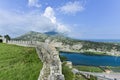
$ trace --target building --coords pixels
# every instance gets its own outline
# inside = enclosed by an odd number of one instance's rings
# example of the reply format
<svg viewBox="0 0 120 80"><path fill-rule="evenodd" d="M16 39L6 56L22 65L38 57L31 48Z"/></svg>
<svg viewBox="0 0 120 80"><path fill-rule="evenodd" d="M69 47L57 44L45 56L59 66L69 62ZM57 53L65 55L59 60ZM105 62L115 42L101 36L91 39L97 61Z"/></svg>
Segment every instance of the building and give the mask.
<svg viewBox="0 0 120 80"><path fill-rule="evenodd" d="M4 37L0 37L0 43L7 43L7 39Z"/></svg>

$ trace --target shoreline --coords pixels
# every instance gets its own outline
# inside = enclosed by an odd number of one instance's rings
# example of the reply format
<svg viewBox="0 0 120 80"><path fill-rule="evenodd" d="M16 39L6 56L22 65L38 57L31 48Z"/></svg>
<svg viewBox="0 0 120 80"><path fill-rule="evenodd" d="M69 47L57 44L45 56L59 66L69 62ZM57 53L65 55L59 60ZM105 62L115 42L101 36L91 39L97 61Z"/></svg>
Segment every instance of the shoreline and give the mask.
<svg viewBox="0 0 120 80"><path fill-rule="evenodd" d="M107 56L120 57L120 55L110 55L106 53L102 52L98 52L86 51L66 51L60 50L59 53L63 53L61 52L71 54L73 53L80 54L90 55L97 56Z"/></svg>

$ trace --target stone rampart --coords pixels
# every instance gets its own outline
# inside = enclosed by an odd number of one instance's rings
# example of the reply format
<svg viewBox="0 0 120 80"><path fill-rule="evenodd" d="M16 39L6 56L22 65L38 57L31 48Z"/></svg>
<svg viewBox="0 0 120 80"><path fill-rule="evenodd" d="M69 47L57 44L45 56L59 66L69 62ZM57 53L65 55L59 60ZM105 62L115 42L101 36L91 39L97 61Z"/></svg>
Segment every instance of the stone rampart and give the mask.
<svg viewBox="0 0 120 80"><path fill-rule="evenodd" d="M37 47L35 46L42 43L38 41L28 41L16 40L11 40L6 43L11 44L13 44L21 46L32 47Z"/></svg>
<svg viewBox="0 0 120 80"><path fill-rule="evenodd" d="M41 59L43 63L43 67L40 73L40 75L38 79L39 80L64 80L64 75L62 73L62 69L61 62L59 58L59 54L58 51L56 51L55 47L51 46L53 45L48 44L44 44L40 46L38 45L36 49L38 50L36 51L40 54L38 54Z"/></svg>
<svg viewBox="0 0 120 80"><path fill-rule="evenodd" d="M55 46L50 45L52 44L47 44L42 42L34 41L24 41L18 40L20 41L16 40L18 41L12 40L11 40L6 43L11 44L22 46L31 47L35 47L38 55L41 60L43 63L43 67L41 71L40 72L40 76L39 74L38 80L64 80L64 75L62 73L62 69L61 62L59 57L59 53L56 49Z"/></svg>

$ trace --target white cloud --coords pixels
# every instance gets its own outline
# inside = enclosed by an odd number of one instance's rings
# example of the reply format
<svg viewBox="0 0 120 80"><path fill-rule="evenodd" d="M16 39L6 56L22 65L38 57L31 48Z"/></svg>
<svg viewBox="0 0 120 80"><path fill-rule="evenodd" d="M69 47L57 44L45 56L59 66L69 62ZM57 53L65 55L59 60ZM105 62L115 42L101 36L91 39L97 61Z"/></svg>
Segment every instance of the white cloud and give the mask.
<svg viewBox="0 0 120 80"><path fill-rule="evenodd" d="M47 7L45 10L45 11L43 15L51 20L51 22L55 24L56 23L56 19L54 11L51 7Z"/></svg>
<svg viewBox="0 0 120 80"><path fill-rule="evenodd" d="M66 33L70 32L70 28L69 30L68 27L60 23L57 23L57 31L59 32Z"/></svg>
<svg viewBox="0 0 120 80"><path fill-rule="evenodd" d="M76 13L84 10L84 8L82 4L82 3L79 2L79 1L75 1L73 2L69 2L64 5L65 6L60 7L61 12L63 12L65 14L75 14Z"/></svg>
<svg viewBox="0 0 120 80"><path fill-rule="evenodd" d="M28 0L28 6L33 7L37 7L37 8L41 7L41 4L38 3L38 0Z"/></svg>
<svg viewBox="0 0 120 80"><path fill-rule="evenodd" d="M1 31L0 33L3 34L9 33L10 34L14 36L15 36L24 32L27 32L32 30L33 31L44 32L53 30L56 28L54 28L55 26L49 19L45 17L40 15L41 14L35 14L27 13L29 14L20 15L13 13L2 11L0 11L0 16L1 14L0 19L0 31Z"/></svg>
<svg viewBox="0 0 120 80"><path fill-rule="evenodd" d="M67 27L59 22L57 22L54 11L51 7L48 7L44 10L46 11L42 14L39 14L39 12L33 12L21 14L16 13L12 12L8 12L4 10L5 11L1 10L0 11L0 34L7 34L5 33L12 35L12 36L16 36L32 30L32 31L43 32L52 31L63 32L67 32L70 30Z"/></svg>
<svg viewBox="0 0 120 80"><path fill-rule="evenodd" d="M54 8L48 7L47 7L43 15L51 20L51 21L55 26L56 24L56 28L57 32L61 32L64 33L69 32L71 31L67 28L68 27L62 24L56 20L55 13L53 9Z"/></svg>

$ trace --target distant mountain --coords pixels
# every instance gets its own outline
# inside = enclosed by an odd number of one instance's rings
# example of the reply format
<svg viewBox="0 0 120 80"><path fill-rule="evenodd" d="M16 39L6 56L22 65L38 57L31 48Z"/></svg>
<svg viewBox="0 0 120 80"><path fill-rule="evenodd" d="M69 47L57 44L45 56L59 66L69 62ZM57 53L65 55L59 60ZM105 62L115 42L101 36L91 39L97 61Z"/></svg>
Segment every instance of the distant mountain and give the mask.
<svg viewBox="0 0 120 80"><path fill-rule="evenodd" d="M31 31L29 32L28 32L16 38L13 39L18 40L22 40L31 41L29 40L38 41L44 41L48 36L48 35L37 32Z"/></svg>
<svg viewBox="0 0 120 80"><path fill-rule="evenodd" d="M57 40L63 40L67 38L68 37L66 37L63 35L59 33L51 31L52 32L47 32L43 33L31 31L27 33L20 36L16 38L13 39L16 40L27 40L40 41L44 42L46 39L55 40L59 41Z"/></svg>

